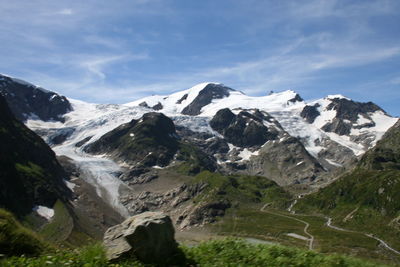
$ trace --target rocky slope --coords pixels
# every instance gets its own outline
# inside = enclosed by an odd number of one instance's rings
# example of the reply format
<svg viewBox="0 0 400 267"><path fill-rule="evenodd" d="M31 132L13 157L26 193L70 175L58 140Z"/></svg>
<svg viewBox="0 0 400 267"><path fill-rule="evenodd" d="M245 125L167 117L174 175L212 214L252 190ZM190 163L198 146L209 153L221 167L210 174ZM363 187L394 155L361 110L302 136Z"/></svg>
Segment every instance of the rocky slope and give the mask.
<svg viewBox="0 0 400 267"><path fill-rule="evenodd" d="M66 175L56 158L55 154L41 138L14 117L9 108L4 97L0 96L0 199L0 207L5 208L20 216L30 213L35 206L43 206L52 207L57 199L66 199L70 192L63 180Z"/></svg>
<svg viewBox="0 0 400 267"><path fill-rule="evenodd" d="M46 121L52 120L63 121L62 116L63 115L71 110L71 106L66 97L58 95L58 94L39 87L18 79L12 78L4 75L0 75L0 94L5 97L9 106L16 118L22 121L25 121L30 118L34 118Z"/></svg>

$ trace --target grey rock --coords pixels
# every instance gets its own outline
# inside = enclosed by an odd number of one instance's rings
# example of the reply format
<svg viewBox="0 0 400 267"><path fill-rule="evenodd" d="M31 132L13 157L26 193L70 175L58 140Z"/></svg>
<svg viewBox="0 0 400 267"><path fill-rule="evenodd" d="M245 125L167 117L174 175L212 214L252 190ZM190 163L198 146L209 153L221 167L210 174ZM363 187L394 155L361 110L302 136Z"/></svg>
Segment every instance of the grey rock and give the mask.
<svg viewBox="0 0 400 267"><path fill-rule="evenodd" d="M320 113L317 108L321 105L317 104L312 106L307 105L305 106L300 114L308 123L313 123L315 120L320 114Z"/></svg>
<svg viewBox="0 0 400 267"><path fill-rule="evenodd" d="M75 147L80 147L87 143L93 136L89 136L87 137L86 137L75 144Z"/></svg>
<svg viewBox="0 0 400 267"><path fill-rule="evenodd" d="M229 96L229 92L234 90L228 87L224 86L220 84L215 84L209 83L205 88L201 90L196 98L187 106L183 109L181 113L185 115L199 115L201 111L202 107L203 107L211 103L213 99L220 99ZM182 101L184 100L180 100L178 101Z"/></svg>
<svg viewBox="0 0 400 267"><path fill-rule="evenodd" d="M145 263L154 263L159 264L164 262L171 257L177 252L177 243L175 240L174 235L175 231L170 217L160 212L143 212L145 213L130 217L122 223L112 227L107 230L104 235L103 243L106 249L106 255L109 260L114 260L132 256L134 256Z"/></svg>
<svg viewBox="0 0 400 267"><path fill-rule="evenodd" d="M184 212L178 219L177 223L179 223L181 228L186 228L192 226L200 226L205 224L214 222L216 221L216 217L220 217L225 215L225 211L233 205L227 200L222 200L206 203L201 203L195 207L189 206Z"/></svg>
<svg viewBox="0 0 400 267"><path fill-rule="evenodd" d="M276 120L266 112L262 112L257 109L249 110L243 110L237 115L228 109L220 109L210 122L210 125L214 130L223 135L227 142L231 143L236 146L245 147L261 146L262 145L269 140L274 140L277 138L279 131L284 131ZM264 122L270 125L275 125L272 127L267 127Z"/></svg>
<svg viewBox="0 0 400 267"><path fill-rule="evenodd" d="M293 103L297 102L301 102L304 101L300 95L298 94L296 94L295 97L294 97L291 99L287 101Z"/></svg>
<svg viewBox="0 0 400 267"><path fill-rule="evenodd" d="M324 169L316 159L309 154L302 144L297 138L287 135L279 140L267 142L259 151L259 155L255 157L251 157L247 165L247 172L253 175L259 175L269 177L277 183L282 186L294 184L304 184L313 182L320 174L326 173Z"/></svg>
<svg viewBox="0 0 400 267"><path fill-rule="evenodd" d="M163 109L163 105L159 102L157 104L152 107L152 109L157 110L157 111Z"/></svg>
<svg viewBox="0 0 400 267"><path fill-rule="evenodd" d="M185 94L182 98L177 101L176 104L180 104L185 100L187 99L188 95L189 94Z"/></svg>

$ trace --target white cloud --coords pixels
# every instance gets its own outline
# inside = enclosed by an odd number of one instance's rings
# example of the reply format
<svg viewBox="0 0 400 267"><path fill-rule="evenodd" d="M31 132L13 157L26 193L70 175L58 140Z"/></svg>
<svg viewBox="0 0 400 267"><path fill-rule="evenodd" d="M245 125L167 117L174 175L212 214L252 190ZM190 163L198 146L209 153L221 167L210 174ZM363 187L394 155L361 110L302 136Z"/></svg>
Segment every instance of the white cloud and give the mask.
<svg viewBox="0 0 400 267"><path fill-rule="evenodd" d="M65 15L72 15L74 13L72 9L68 8L64 8L66 9L63 9L58 12L56 12L56 14Z"/></svg>

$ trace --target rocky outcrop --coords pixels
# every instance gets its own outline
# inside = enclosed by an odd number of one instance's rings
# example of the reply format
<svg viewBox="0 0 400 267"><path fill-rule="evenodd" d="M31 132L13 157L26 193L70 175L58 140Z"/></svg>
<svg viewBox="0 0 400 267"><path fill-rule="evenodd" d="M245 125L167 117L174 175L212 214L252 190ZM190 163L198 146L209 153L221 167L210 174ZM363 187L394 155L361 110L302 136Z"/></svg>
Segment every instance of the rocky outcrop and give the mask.
<svg viewBox="0 0 400 267"><path fill-rule="evenodd" d="M305 100L300 96L300 95L296 93L295 97L294 97L291 99L287 101L293 103L297 102L301 102Z"/></svg>
<svg viewBox="0 0 400 267"><path fill-rule="evenodd" d="M400 170L400 120L386 132L382 139L378 142L376 146L365 153L359 162L359 166L365 169L372 170Z"/></svg>
<svg viewBox="0 0 400 267"><path fill-rule="evenodd" d="M171 119L160 113L151 112L144 114L140 120L133 120L130 122L122 125L104 135L96 141L88 145L83 149L87 152L97 154L104 153L108 153L116 159L122 161L127 162L137 167L148 167L157 165L162 166L168 165L178 150L178 142L174 124Z"/></svg>
<svg viewBox="0 0 400 267"><path fill-rule="evenodd" d="M163 105L159 102L157 104L152 107L152 109L153 109L157 111L163 109Z"/></svg>
<svg viewBox="0 0 400 267"><path fill-rule="evenodd" d="M187 99L188 95L189 94L184 94L176 103L176 104L180 104L185 100Z"/></svg>
<svg viewBox="0 0 400 267"><path fill-rule="evenodd" d="M320 112L318 110L319 104L316 104L312 106L307 105L305 106L300 114L307 122L311 124L312 123L314 122L316 118L320 115Z"/></svg>
<svg viewBox="0 0 400 267"><path fill-rule="evenodd" d="M265 112L262 112L258 110L240 111L238 115L235 115L230 109L223 109L218 111L210 122L210 125L214 130L223 135L226 141L236 146L245 147L261 146L262 145L269 140L273 140L277 138L279 131L283 131L279 124L271 116ZM271 127L265 126L270 125Z"/></svg>
<svg viewBox="0 0 400 267"><path fill-rule="evenodd" d="M375 104L371 102L363 103L354 101L344 98L334 98L328 106L327 110L336 110L336 118L344 120L348 120L352 122L356 122L360 114L367 115L367 113L374 112L379 110L385 112Z"/></svg>
<svg viewBox="0 0 400 267"><path fill-rule="evenodd" d="M225 210L231 207L231 203L227 200L217 200L217 201L202 203L196 206L190 206L184 210L184 212L179 217L177 222L181 228L186 228L192 226L201 226L205 224L211 223L216 221L217 217L221 217L225 215Z"/></svg>
<svg viewBox="0 0 400 267"><path fill-rule="evenodd" d="M162 209L162 210L170 212L175 212L178 207L186 202L191 200L201 193L209 185L205 183L198 183L192 185L182 184L178 186L174 189L167 191L163 193L158 193L147 191L143 191L137 194L132 193L121 198L121 202L125 205L131 214L138 214L146 211L150 211Z"/></svg>
<svg viewBox="0 0 400 267"><path fill-rule="evenodd" d="M61 144L67 139L75 132L75 128L71 127L66 127L64 128L53 128L47 129L43 131L39 129L40 130L36 130L36 133L43 138L46 142L48 144L52 146Z"/></svg>
<svg viewBox="0 0 400 267"><path fill-rule="evenodd" d="M369 114L379 111L386 114L384 110L383 110L372 102L363 103L354 101L344 98L332 98L330 104L326 108L326 110L335 110L336 112L335 118L331 121L322 126L322 130L326 132L333 132L339 135L350 135L352 128L357 129L373 127L376 126ZM360 117L367 121L361 125L356 124Z"/></svg>
<svg viewBox="0 0 400 267"><path fill-rule="evenodd" d="M350 122L341 120L337 118L334 118L332 122L325 124L321 129L326 132L333 132L339 135L349 135L351 131L352 127L352 125Z"/></svg>
<svg viewBox="0 0 400 267"><path fill-rule="evenodd" d="M185 115L199 115L201 112L202 107L203 107L211 103L213 99L220 99L229 96L229 92L234 90L230 88L219 84L215 84L211 83L207 85L199 92L199 93L197 97L187 106L183 109L181 113ZM178 102L182 102L184 98L184 96L182 99L178 100Z"/></svg>
<svg viewBox="0 0 400 267"><path fill-rule="evenodd" d="M62 116L73 109L66 97L58 95L58 94L33 85L18 79L12 78L2 75L0 75L0 94L5 97L10 108L17 119L24 121L30 118L37 118L45 121L54 120L63 122L64 120Z"/></svg>
<svg viewBox="0 0 400 267"><path fill-rule="evenodd" d="M258 156L250 158L250 159L246 167L247 172L253 175L261 175L270 178L280 185L283 186L294 184L300 184L311 183L320 175L326 171L324 169L315 158L310 155L298 139L288 135L278 140L268 142L262 147L258 153Z"/></svg>
<svg viewBox="0 0 400 267"><path fill-rule="evenodd" d="M172 257L177 251L177 247L178 245L174 237L174 228L170 217L159 212L146 212L129 218L122 223L108 229L104 235L104 241L103 243L106 249L106 255L109 260L114 260L123 258L133 256L145 263L161 264L166 262L167 259Z"/></svg>

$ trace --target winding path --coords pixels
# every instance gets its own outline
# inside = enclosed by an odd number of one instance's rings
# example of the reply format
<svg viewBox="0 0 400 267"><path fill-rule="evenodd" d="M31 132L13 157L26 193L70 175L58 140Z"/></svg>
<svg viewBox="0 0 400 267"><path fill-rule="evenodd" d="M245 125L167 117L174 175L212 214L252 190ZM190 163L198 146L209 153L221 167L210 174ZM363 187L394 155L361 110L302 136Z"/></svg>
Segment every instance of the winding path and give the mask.
<svg viewBox="0 0 400 267"><path fill-rule="evenodd" d="M345 229L332 225L332 218L328 217L326 217L327 221L326 226L333 229L340 231L346 232L353 233L361 234L373 239L377 240L382 246L396 254L400 255L400 252L389 246L386 242L379 238L374 236L373 234L368 234L361 232L350 230Z"/></svg>
<svg viewBox="0 0 400 267"><path fill-rule="evenodd" d="M388 245L386 242L379 238L374 236L373 234L369 234L352 230L350 230L338 227L334 225L332 225L332 218L328 217L323 217L328 220L327 221L325 225L330 228L339 231L351 233L355 233L367 236L368 237L376 240L385 248L396 254L400 255L400 251L396 250ZM308 230L310 226L311 225L307 222L303 220L296 218L292 216L285 215L267 210L266 211L266 207L271 203L267 203L259 210L262 212L268 213L277 216L279 216L294 220L303 223L305 226L303 230L303 232L310 238L308 239L309 243L308 246L310 250L313 250L314 240L314 236L309 233ZM293 205L295 205L297 201L296 201L290 205L290 207L287 211L292 212ZM296 214L298 215L309 216L311 215L300 214Z"/></svg>
<svg viewBox="0 0 400 267"><path fill-rule="evenodd" d="M275 213L264 209L268 206L269 203L267 203L259 210L262 212L263 212L278 216L284 217L290 219L303 223L305 226L303 230L304 233L308 236L309 236L308 243L309 250L313 250L314 238L315 237L308 232L309 225L310 227L309 223L300 219L289 216L283 215L284 214Z"/></svg>

